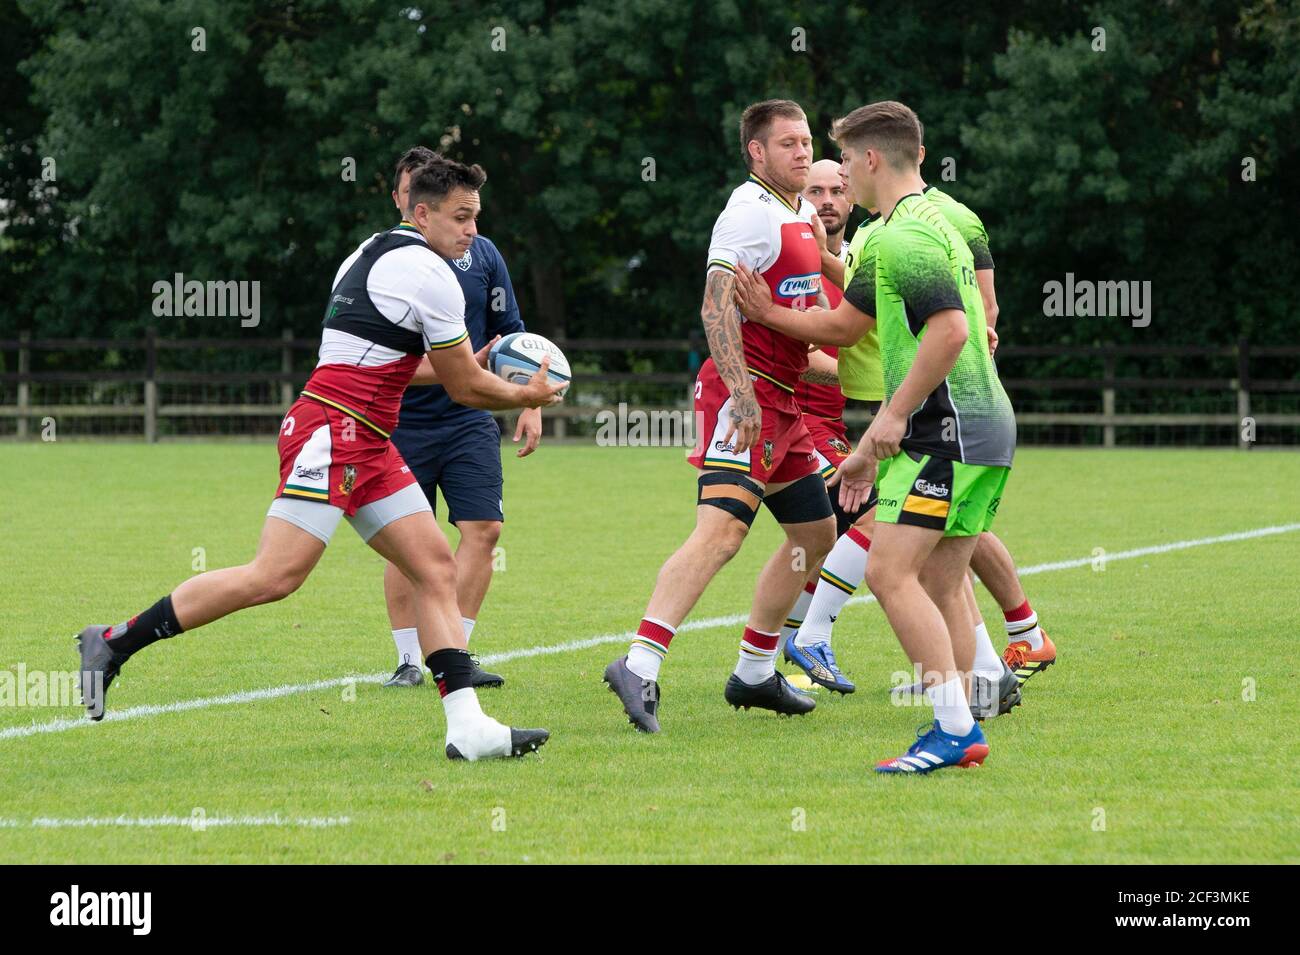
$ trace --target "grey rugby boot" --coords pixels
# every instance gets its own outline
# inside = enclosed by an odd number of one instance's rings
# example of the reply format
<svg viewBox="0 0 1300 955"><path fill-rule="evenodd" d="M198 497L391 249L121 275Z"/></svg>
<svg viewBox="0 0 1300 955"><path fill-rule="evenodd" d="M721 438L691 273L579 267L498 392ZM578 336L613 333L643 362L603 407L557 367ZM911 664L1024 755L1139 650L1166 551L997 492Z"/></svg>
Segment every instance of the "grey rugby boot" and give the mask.
<svg viewBox="0 0 1300 955"><path fill-rule="evenodd" d="M973 718L978 721L1005 714L1022 702L1022 691L1016 673L1002 661L1002 674L996 681L978 674L972 674L970 707Z"/></svg>
<svg viewBox="0 0 1300 955"><path fill-rule="evenodd" d="M103 635L112 628L104 625L92 625L83 629L76 637L81 659L79 681L83 703L91 720L101 721L105 714L105 703L107 689L119 672L122 664L127 659L127 655L115 653L109 646Z"/></svg>
<svg viewBox="0 0 1300 955"><path fill-rule="evenodd" d="M404 654L402 662L391 677L382 684L385 687L414 687L422 685L424 681L423 670L419 664L411 663L408 655Z"/></svg>
<svg viewBox="0 0 1300 955"><path fill-rule="evenodd" d="M607 666L603 680L620 699L630 722L641 732L656 733L661 730L657 717L660 695L658 683L641 678L628 669L626 654Z"/></svg>

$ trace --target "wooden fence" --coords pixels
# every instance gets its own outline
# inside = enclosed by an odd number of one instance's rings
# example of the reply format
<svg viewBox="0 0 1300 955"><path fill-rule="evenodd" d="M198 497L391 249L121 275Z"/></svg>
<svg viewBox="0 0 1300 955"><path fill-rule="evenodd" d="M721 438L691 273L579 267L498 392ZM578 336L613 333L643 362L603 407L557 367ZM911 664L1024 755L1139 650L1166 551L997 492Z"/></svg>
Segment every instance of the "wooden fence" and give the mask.
<svg viewBox="0 0 1300 955"><path fill-rule="evenodd" d="M0 352L17 352L16 371L0 373L0 385L16 384L11 402L0 403L0 420L17 419L10 436L19 439L35 437L43 420L139 417L144 441L158 441L160 419L265 417L283 415L306 379L318 339L296 339L286 332L280 339L169 339L150 334L140 339L40 339L29 336L0 341ZM1235 429L1234 443L1247 448L1252 442L1246 423L1259 427L1300 428L1300 398L1294 411L1251 413L1261 395L1274 399L1300 394L1300 346L1257 347L1244 340L1223 347L1171 346L1003 346L998 353L1000 373L1013 402L1032 407L1035 394L1064 391L1100 397L1100 411L1072 412L1017 410L1019 426L1072 426L1100 429L1101 445L1115 447L1117 430L1133 427L1206 427ZM680 386L681 399L672 405L636 405L642 412L681 411L687 404L692 371L674 372L611 372L575 375L575 390L604 395L628 384ZM267 351L267 370L228 372L175 371L160 367L159 357L167 352L217 348ZM33 353L104 350L142 352L143 364L129 371L31 370ZM141 386L141 401L130 403L44 403L32 400L32 385L51 383L94 385L113 382ZM159 400L159 385L184 384L271 385L272 400L254 403L164 403ZM1161 392L1218 396L1229 410L1205 413L1117 411L1117 396ZM686 340L570 339L556 342L570 355L620 352L625 354L680 353L683 369L694 346ZM1166 361L1196 358L1229 361L1234 373L1223 377L1172 377L1145 375L1117 375L1117 362L1150 359ZM592 419L602 410L615 410L612 403L567 403L546 413L555 437L564 438L571 422ZM1088 364L1095 373L1078 377L1035 377L1022 374L1028 361L1071 359ZM1252 363L1270 364L1290 377L1255 377ZM1281 442L1296 444L1298 431Z"/></svg>

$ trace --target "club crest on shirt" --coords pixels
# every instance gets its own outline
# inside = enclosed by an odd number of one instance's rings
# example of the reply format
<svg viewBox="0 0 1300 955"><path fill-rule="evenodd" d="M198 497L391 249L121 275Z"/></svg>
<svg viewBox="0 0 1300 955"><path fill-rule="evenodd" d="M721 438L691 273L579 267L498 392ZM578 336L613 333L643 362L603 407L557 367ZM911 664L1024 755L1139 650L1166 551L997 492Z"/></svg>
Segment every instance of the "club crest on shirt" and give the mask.
<svg viewBox="0 0 1300 955"><path fill-rule="evenodd" d="M343 478L339 488L340 493L345 495L350 494L354 487L357 475L356 467L352 465L344 465L343 472Z"/></svg>
<svg viewBox="0 0 1300 955"><path fill-rule="evenodd" d="M848 455L852 452L847 444L838 438L831 438L828 443L831 448L841 455Z"/></svg>
<svg viewBox="0 0 1300 955"><path fill-rule="evenodd" d="M772 440L764 440L762 454L762 466L765 470L771 468L774 454L774 445Z"/></svg>
<svg viewBox="0 0 1300 955"><path fill-rule="evenodd" d="M463 272L467 272L472 267L472 249L467 249L463 256L453 261L456 267Z"/></svg>

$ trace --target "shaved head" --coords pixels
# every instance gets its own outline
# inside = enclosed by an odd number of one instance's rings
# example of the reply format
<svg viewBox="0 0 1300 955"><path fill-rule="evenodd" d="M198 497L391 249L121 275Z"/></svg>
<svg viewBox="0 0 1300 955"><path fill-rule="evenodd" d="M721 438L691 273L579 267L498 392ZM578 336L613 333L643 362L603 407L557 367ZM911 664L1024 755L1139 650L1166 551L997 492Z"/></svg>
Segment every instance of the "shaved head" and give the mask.
<svg viewBox="0 0 1300 955"><path fill-rule="evenodd" d="M811 164L807 185L801 193L814 207L824 226L829 239L842 234L851 205L844 182L840 173L840 163L830 159L823 159Z"/></svg>

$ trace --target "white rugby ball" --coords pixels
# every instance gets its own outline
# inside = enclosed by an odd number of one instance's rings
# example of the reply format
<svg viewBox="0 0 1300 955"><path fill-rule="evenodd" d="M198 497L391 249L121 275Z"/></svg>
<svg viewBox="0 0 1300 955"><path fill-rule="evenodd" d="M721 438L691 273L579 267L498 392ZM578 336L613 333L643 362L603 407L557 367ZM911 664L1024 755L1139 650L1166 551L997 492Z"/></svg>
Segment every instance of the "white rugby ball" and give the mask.
<svg viewBox="0 0 1300 955"><path fill-rule="evenodd" d="M509 382L520 384L526 383L539 369L542 358L549 355L548 380L553 383L563 383L567 386L560 394L564 394L571 379L571 369L567 359L559 347L544 337L530 332L517 332L505 336L490 349L489 356L489 369L496 375Z"/></svg>

